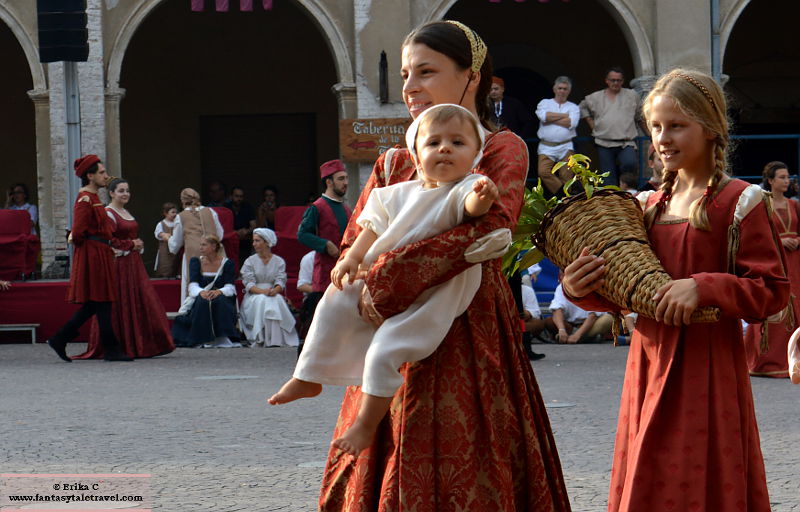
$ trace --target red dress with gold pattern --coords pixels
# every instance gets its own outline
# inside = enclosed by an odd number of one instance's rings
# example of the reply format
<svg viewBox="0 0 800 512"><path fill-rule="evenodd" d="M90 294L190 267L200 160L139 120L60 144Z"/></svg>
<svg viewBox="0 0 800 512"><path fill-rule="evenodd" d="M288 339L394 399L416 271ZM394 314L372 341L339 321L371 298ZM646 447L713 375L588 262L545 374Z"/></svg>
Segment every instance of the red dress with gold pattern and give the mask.
<svg viewBox="0 0 800 512"><path fill-rule="evenodd" d="M570 511L559 460L547 415L530 363L523 348L514 299L497 259L482 264L483 274L480 288L466 312L456 319L439 348L429 358L402 366L405 383L399 388L371 446L356 459L333 448L330 452L321 488L320 511L420 511L443 512L451 510L493 511ZM506 129L489 137L478 170L496 182L501 196L486 215L470 220L445 233L384 254L374 263L366 282L378 311L386 318L406 309L426 288L442 283L469 267L462 254L474 240L498 228L514 228L521 208L524 181L528 167L527 149L523 141ZM345 248L352 244L360 230L355 222L372 188L386 185L382 155L360 197L342 242ZM347 388L334 437L340 436L354 421L359 407L360 387ZM406 150L397 150L392 158L389 184L409 180L415 172Z"/></svg>
<svg viewBox="0 0 800 512"><path fill-rule="evenodd" d="M761 329L763 324L750 324L747 329L745 338L750 374L756 376L778 378L788 378L788 343L793 331L797 326L791 320L796 324L800 310L800 304L797 299L800 295L800 250L785 250L785 257L786 273L789 278L792 292L791 303L794 315L777 320L768 322L768 344L766 353L761 354ZM781 238L798 238L798 223L797 202L787 199L787 209L774 209L772 218Z"/></svg>
<svg viewBox="0 0 800 512"><path fill-rule="evenodd" d="M765 202L761 202L741 221L738 250L735 254L735 273L727 273L728 253L728 231L739 196L748 184L737 179L723 184L706 210L712 231L693 229L687 220L657 221L649 231L650 244L667 272L674 279L694 278L697 286L699 306L719 306L722 318L717 323L702 323L681 327L667 326L640 315L631 342L621 400L611 478L608 511L670 511L734 511L765 512L771 510L740 321L758 322L784 308L789 298L789 286L781 265L781 251L775 242ZM609 303L594 294L574 302L593 310L613 310ZM662 196L660 191L649 196L648 207Z"/></svg>
<svg viewBox="0 0 800 512"><path fill-rule="evenodd" d="M82 303L91 301L106 302L115 301L114 253L109 245L87 238L92 236L112 241L113 224L106 214L105 208L97 194L82 190L78 195L74 207L71 237L74 248L73 262L67 296L67 302Z"/></svg>

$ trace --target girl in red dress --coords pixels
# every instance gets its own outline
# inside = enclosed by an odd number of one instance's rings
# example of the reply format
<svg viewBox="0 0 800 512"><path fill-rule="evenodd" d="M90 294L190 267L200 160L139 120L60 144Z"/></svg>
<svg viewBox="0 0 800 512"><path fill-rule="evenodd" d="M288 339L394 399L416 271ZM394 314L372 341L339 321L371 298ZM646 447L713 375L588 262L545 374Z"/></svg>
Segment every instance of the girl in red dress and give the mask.
<svg viewBox="0 0 800 512"><path fill-rule="evenodd" d="M121 179L114 179L108 187L111 203L105 209L113 228L116 282L114 307L112 311L112 324L117 337L127 355L134 358L145 358L169 353L175 349L164 308L150 281L140 256L142 242L138 237L138 223L125 208L130 198L129 183ZM102 358L104 354L97 321L93 321L87 351L74 358L79 359Z"/></svg>
<svg viewBox="0 0 800 512"><path fill-rule="evenodd" d="M750 374L756 376L778 378L789 378L788 342L796 325L797 315L800 311L797 300L800 295L800 240L798 236L798 203L788 199L784 195L790 186L789 174L786 163L775 161L767 164L763 170L764 188L772 192L773 211L772 216L773 223L777 229L785 254L786 272L790 281L792 293L790 303L793 313L768 319L766 326L769 331L762 348L762 331L764 324L748 324L745 338Z"/></svg>
<svg viewBox="0 0 800 512"><path fill-rule="evenodd" d="M438 349L425 360L403 365L404 384L399 388L372 444L355 459L332 446L325 470L320 499L320 511L440 511L461 510L501 512L570 510L557 452L544 405L522 342L514 299L498 259L482 263L482 283L467 311L456 319ZM407 309L424 290L450 279L470 266L463 253L477 239L499 228L514 228L521 209L528 159L526 143L507 129L489 134L478 171L493 179L501 195L486 215L466 221L448 232L382 254L367 273L361 315L374 323ZM486 99L491 85L492 67L482 40L466 26L442 21L427 24L408 35L402 49L403 97L413 119L431 105L454 102L468 109L487 127L490 114ZM400 149L380 157L361 195L343 239L343 253L353 242L361 229L355 222L372 189L415 178L415 167L406 149ZM334 437L341 437L357 417L361 393L359 387L347 389Z"/></svg>
<svg viewBox="0 0 800 512"><path fill-rule="evenodd" d="M656 320L640 316L631 341L618 423L608 507L609 511L769 511L770 506L739 318L756 323L786 307L790 286L782 268L782 252L769 217L767 197L760 188L725 175L728 133L725 98L718 84L705 73L676 69L660 78L642 106L656 149L665 164L661 191L641 193L651 245L673 280L656 292ZM584 253L565 269L564 289L581 307L614 309L593 292L603 283L603 259ZM689 324L691 313L699 306L719 306L722 315L717 323Z"/></svg>

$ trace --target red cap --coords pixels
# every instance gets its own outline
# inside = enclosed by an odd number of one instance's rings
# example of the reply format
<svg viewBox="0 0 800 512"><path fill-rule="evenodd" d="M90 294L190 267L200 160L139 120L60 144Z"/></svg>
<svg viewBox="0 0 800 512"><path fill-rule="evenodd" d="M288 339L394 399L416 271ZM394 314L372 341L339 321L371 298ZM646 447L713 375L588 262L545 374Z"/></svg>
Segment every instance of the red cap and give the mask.
<svg viewBox="0 0 800 512"><path fill-rule="evenodd" d="M82 178L88 169L97 163L101 162L98 156L94 154L89 154L74 160L74 168L77 176Z"/></svg>
<svg viewBox="0 0 800 512"><path fill-rule="evenodd" d="M492 84L497 84L501 86L502 87L504 87L504 81L502 78L495 76L493 76L492 79Z"/></svg>
<svg viewBox="0 0 800 512"><path fill-rule="evenodd" d="M321 176L322 180L323 179L336 173L341 171L345 171L344 163L337 159L333 159L324 163L320 166Z"/></svg>

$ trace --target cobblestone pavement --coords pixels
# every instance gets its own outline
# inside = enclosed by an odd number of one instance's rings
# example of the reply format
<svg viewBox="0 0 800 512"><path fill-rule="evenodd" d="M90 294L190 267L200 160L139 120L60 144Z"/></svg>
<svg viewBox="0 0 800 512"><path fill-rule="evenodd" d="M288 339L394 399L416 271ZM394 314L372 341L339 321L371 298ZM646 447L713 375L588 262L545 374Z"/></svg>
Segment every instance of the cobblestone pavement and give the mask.
<svg viewBox="0 0 800 512"><path fill-rule="evenodd" d="M46 345L0 345L0 473L150 473L156 511L314 511L323 464L343 389L330 387L319 397L280 407L266 407L264 399L290 375L295 361L294 349L183 349L164 357L127 363L85 361L63 364ZM627 348L604 345L563 346L536 346L548 356L533 366L548 408L572 502L575 512L603 511L605 506L619 398ZM798 481L800 434L800 388L784 380L754 379L753 386L772 503L774 512L800 512ZM84 345L70 345L70 353L77 353Z"/></svg>

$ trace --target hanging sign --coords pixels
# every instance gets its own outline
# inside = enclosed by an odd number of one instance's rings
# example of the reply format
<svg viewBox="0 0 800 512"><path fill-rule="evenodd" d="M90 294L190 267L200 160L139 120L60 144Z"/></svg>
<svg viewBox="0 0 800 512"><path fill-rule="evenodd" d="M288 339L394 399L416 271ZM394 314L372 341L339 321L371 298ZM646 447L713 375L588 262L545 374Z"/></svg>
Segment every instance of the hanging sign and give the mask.
<svg viewBox="0 0 800 512"><path fill-rule="evenodd" d="M339 121L340 133L340 152L343 160L354 162L374 162L380 154L397 145L405 147L405 133L412 120L408 118L378 118L374 119L345 119Z"/></svg>

